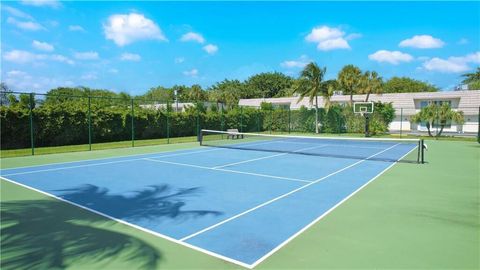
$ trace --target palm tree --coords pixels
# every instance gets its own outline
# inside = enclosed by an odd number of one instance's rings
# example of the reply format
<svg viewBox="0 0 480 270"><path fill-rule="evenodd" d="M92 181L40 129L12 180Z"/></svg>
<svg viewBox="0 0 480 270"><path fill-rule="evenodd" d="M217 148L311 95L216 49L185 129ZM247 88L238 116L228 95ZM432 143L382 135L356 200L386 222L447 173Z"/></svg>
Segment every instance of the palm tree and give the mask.
<svg viewBox="0 0 480 270"><path fill-rule="evenodd" d="M476 72L472 73L466 73L461 76L466 78L461 82L467 84L474 82L480 80L480 67L477 67Z"/></svg>
<svg viewBox="0 0 480 270"><path fill-rule="evenodd" d="M421 111L413 116L411 119L412 122L417 123L426 122L427 131L429 136L432 137L431 129L435 123L440 125L440 130L435 135L435 137L439 137L441 134L448 121L453 121L458 124L464 124L464 117L463 112L459 111L453 111L448 103L443 103L442 105L438 105L434 103L432 103L427 106L421 109Z"/></svg>
<svg viewBox="0 0 480 270"><path fill-rule="evenodd" d="M204 95L203 91L200 85L196 84L194 86L193 84L189 93L189 98L197 102L203 99Z"/></svg>
<svg viewBox="0 0 480 270"><path fill-rule="evenodd" d="M374 71L371 72L367 70L361 78L359 93L366 94L365 102L367 102L369 98L370 94L382 94L383 92L383 78L378 76L378 73Z"/></svg>
<svg viewBox="0 0 480 270"><path fill-rule="evenodd" d="M353 104L353 95L357 93L361 83L361 70L357 67L353 65L347 65L342 68L343 69L339 72L337 80L341 89L343 90L344 94L349 94L350 96L350 104Z"/></svg>
<svg viewBox="0 0 480 270"><path fill-rule="evenodd" d="M322 84L323 78L326 72L326 68L321 68L314 62L307 64L301 72L297 87L295 88L294 93L298 93L300 96L297 102L299 102L308 95L310 103L311 105L315 99L315 127L316 133L319 133L318 124L318 94L323 94L322 89L329 88Z"/></svg>

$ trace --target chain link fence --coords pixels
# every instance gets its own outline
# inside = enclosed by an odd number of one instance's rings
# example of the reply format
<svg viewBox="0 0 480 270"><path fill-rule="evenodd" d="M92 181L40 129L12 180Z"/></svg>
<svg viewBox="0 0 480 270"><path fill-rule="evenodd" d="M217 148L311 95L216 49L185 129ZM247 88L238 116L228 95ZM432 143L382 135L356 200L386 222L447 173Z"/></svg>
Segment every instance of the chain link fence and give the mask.
<svg viewBox="0 0 480 270"><path fill-rule="evenodd" d="M201 102L151 100L147 99L92 96L55 95L13 92L2 92L0 101L1 139L1 151L2 157L129 147L187 142L195 142L201 129L221 130L236 129L242 132L287 134L292 133L315 133L316 111L305 107L293 111L287 106L275 107L271 105L260 108L248 107L237 107L227 108L221 104ZM412 110L394 109L382 104L375 104L376 108L369 121L372 135L385 135L402 137L409 136L430 136L479 137L479 108L462 108L463 122L457 123L440 115L433 115L429 121L412 122ZM362 136L365 126L365 118L354 114L350 107L342 105L334 105L328 110L318 109L319 132L323 134Z"/></svg>

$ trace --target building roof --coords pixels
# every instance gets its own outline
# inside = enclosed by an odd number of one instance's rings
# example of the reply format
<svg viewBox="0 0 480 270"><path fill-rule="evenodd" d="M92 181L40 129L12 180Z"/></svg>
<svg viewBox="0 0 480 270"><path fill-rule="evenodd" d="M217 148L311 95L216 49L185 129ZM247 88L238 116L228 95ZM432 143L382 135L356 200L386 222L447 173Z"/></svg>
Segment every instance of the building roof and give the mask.
<svg viewBox="0 0 480 270"><path fill-rule="evenodd" d="M465 91L422 92L410 93L401 93L373 94L369 96L369 101L391 102L396 111L402 108L405 115L411 115L415 114L419 108L419 101L428 100L458 100L458 105L453 107L464 112L467 115L477 115L480 105L480 90L469 90ZM241 106L248 106L259 107L262 102L283 105L289 105L291 110L298 109L303 106L309 108L313 107L309 102L308 98L306 98L301 101L297 102L298 97L284 97L280 98L240 99L239 104ZM335 95L331 97L331 102L336 103L345 103L350 101L350 95ZM367 95L353 95L353 101L364 101ZM324 102L322 97L318 96L319 107L323 107Z"/></svg>

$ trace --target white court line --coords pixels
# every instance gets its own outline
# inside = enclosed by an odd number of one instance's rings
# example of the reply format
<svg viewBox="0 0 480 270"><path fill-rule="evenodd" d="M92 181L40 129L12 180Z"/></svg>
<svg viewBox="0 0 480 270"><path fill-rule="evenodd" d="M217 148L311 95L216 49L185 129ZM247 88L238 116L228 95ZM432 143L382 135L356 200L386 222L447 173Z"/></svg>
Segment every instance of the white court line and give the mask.
<svg viewBox="0 0 480 270"><path fill-rule="evenodd" d="M102 160L117 159L121 158L134 157L156 155L161 155L159 156L152 156L155 158L175 156L179 155L188 154L192 154L205 152L225 150L227 149L223 148L219 148L206 150L192 151L192 150L200 148L200 149L204 149L207 147L198 146L193 147L185 149L180 149L165 151L147 153L128 155L117 156L100 158L86 159L74 161L60 162L44 164L28 166L24 166L1 169L0 168L0 172L6 170L10 170L19 169L40 167L58 165L64 164L79 163L94 161ZM260 143L252 144L250 145L258 145L272 143L275 141L269 141ZM175 154L167 154L170 153L178 152L181 151L188 151ZM139 160L143 158L136 158L134 159L128 159L132 161ZM15 175L17 174L5 174L5 176ZM168 146L169 144L159 146L159 147ZM181 144L186 144L184 143L178 143ZM97 150L100 151L105 151L103 150ZM107 162L103 164L108 164ZM70 167L64 167L69 168Z"/></svg>
<svg viewBox="0 0 480 270"><path fill-rule="evenodd" d="M155 159L147 158L142 159L144 160L154 162L169 164L181 166L191 167L196 168L208 170L221 171L239 174L258 176L268 178L278 179L292 181L308 183L311 183L311 181L293 178L283 177L270 175L254 173L232 170L217 168L208 167L190 164L174 162Z"/></svg>
<svg viewBox="0 0 480 270"><path fill-rule="evenodd" d="M135 161L142 160L145 158L136 158L134 159L117 160L108 162L96 163L79 165L54 168L38 170L29 171L16 173L6 174L2 174L2 176L10 176L28 174L36 173L41 172L54 171L70 169L86 167L103 165ZM175 154L158 156L155 158L166 157L177 156L208 152L219 150L222 150L220 149L210 149L208 150L198 151L188 152L184 152ZM49 166L47 165L42 165L45 166Z"/></svg>
<svg viewBox="0 0 480 270"><path fill-rule="evenodd" d="M339 173L359 164L371 158L391 149L400 144L396 144L392 146L377 153L370 156L365 159L358 161L352 164L316 180L300 187L277 197L270 200L247 210L243 212L208 227L201 230L185 237L181 238L180 241L185 241L222 225L249 213L272 203L304 189L321 181Z"/></svg>
<svg viewBox="0 0 480 270"><path fill-rule="evenodd" d="M23 172L6 174L0 174L6 176L10 176L27 174L31 174L40 172L55 171L62 170L79 168L86 167L103 165L119 163L125 162L136 161L144 159L145 158L135 158L133 159L117 160L106 162L87 164L71 166L61 167L46 169L36 170ZM170 154L155 153L145 154L136 155L134 156L149 155L154 155L158 154L158 156L151 156L154 158L172 157L186 155L209 152L215 151L226 150L225 148L216 148L212 149L207 147L207 150L191 151L185 150L189 152L185 152ZM274 143L271 141L265 142L254 144L250 145L258 145L270 143ZM45 166L54 165L56 164L47 164L39 166ZM105 159L117 159L117 157L111 157ZM87 162L90 160L85 160L83 161L75 161L78 162ZM18 169L16 168L5 169L5 170ZM172 151L169 152L172 153ZM61 163L56 163L59 164Z"/></svg>
<svg viewBox="0 0 480 270"><path fill-rule="evenodd" d="M65 199L49 193L14 181L4 177L0 175L0 179L17 185L25 188L31 190L38 192L47 196L88 211L106 218L120 223L161 238L206 254L243 267L251 269L251 265L245 263L216 253L196 246L188 243L182 242L174 238L142 227L128 222L121 219L118 219L109 215L87 207Z"/></svg>
<svg viewBox="0 0 480 270"><path fill-rule="evenodd" d="M313 149L327 146L325 145L318 145L320 146L311 147L300 149L294 151L278 154L268 156L252 159L242 161L233 163L231 163L219 166L213 167L215 169L223 168L226 167L240 164L247 163L260 160L276 157L285 155L298 152L301 151Z"/></svg>
<svg viewBox="0 0 480 270"><path fill-rule="evenodd" d="M250 265L252 269L255 267L287 244L299 235L308 229L334 210L357 193L364 188L373 181L379 177L397 163L397 161L389 166L367 182L349 195L336 204L317 218L313 221L291 236L269 252L256 261ZM413 149L409 151L398 160L402 159L416 149L418 147L414 147Z"/></svg>

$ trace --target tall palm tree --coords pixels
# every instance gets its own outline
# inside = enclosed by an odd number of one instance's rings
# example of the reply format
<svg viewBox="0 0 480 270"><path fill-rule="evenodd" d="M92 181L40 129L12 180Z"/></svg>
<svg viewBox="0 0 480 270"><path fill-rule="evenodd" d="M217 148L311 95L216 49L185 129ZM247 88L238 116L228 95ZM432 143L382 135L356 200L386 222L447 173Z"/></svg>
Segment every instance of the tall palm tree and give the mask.
<svg viewBox="0 0 480 270"><path fill-rule="evenodd" d="M383 78L378 76L378 73L374 71L371 72L367 70L361 78L359 93L366 94L365 102L367 102L369 99L370 94L382 94L383 92Z"/></svg>
<svg viewBox="0 0 480 270"><path fill-rule="evenodd" d="M343 90L344 94L349 94L350 96L350 104L353 104L353 95L357 93L361 83L361 76L362 78L361 70L357 67L353 65L347 65L342 68L343 69L339 72L337 80L341 89Z"/></svg>
<svg viewBox="0 0 480 270"><path fill-rule="evenodd" d="M322 93L322 86L325 90L325 85L322 85L323 78L326 72L326 68L321 68L314 62L310 62L312 63L307 64L301 72L297 87L294 89L294 93L298 93L300 96L297 102L300 102L304 98L308 96L311 105L315 100L315 127L316 133L319 133L318 122L318 95Z"/></svg>

